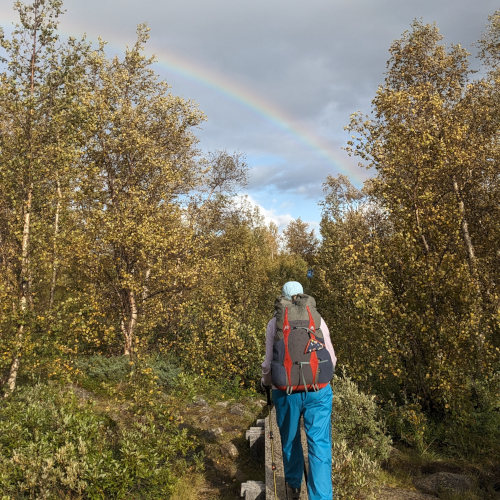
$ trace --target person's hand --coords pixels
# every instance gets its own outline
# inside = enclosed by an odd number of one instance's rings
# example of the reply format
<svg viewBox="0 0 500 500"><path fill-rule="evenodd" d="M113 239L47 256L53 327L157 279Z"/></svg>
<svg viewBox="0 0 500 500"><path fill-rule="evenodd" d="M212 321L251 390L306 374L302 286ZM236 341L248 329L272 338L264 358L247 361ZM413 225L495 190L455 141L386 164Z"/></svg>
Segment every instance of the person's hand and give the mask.
<svg viewBox="0 0 500 500"><path fill-rule="evenodd" d="M271 391L271 385L267 385L265 384L263 379L261 379L261 386L263 390L266 394L267 402L268 407L271 408L272 404Z"/></svg>
<svg viewBox="0 0 500 500"><path fill-rule="evenodd" d="M260 384L260 392L264 393L268 391L266 390L269 390L271 386L265 384L263 379L261 377Z"/></svg>

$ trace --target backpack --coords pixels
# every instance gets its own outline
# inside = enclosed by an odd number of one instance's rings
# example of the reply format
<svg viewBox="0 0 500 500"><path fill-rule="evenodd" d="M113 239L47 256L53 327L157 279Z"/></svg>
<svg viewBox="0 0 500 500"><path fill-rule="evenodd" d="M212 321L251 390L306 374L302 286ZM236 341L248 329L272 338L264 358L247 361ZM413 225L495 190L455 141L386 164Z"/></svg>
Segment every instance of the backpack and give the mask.
<svg viewBox="0 0 500 500"><path fill-rule="evenodd" d="M271 365L271 375L274 386L289 393L306 391L316 391L328 385L333 376L334 368L330 354L325 346L324 337L319 326L322 318L316 309L316 303L314 298L305 294L300 294L289 300L282 296L275 301L275 313L277 330L275 335L273 347L273 359Z"/></svg>

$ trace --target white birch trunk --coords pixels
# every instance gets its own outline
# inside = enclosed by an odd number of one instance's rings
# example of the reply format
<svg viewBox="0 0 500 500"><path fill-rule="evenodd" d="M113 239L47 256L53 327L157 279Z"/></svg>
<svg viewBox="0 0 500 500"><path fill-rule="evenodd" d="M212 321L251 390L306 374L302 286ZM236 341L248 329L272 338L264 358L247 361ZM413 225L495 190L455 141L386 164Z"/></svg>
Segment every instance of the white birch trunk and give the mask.
<svg viewBox="0 0 500 500"><path fill-rule="evenodd" d="M5 397L9 396L15 389L16 385L20 362L20 358L25 334L24 322L26 315L27 307L31 300L29 292L30 277L29 262L29 247L31 224L31 220L32 200L34 187L32 179L33 158L32 129L32 121L33 107L29 111L27 139L29 148L28 169L29 186L24 205L21 270L20 276L21 282L21 295L19 305L19 310L21 321L17 331L16 348L10 370L5 393ZM37 51L37 38L39 26L39 0L35 0L33 7L35 21L32 42L32 49L30 65L31 74L30 79L30 95L32 99L34 95L35 70Z"/></svg>
<svg viewBox="0 0 500 500"><path fill-rule="evenodd" d="M33 186L32 184L29 189L25 206L23 226L22 251L21 272L21 295L19 303L19 310L21 321L17 333L16 346L13 360L10 368L5 395L8 396L15 390L20 361L20 357L25 333L24 328L24 320L27 309L28 297L28 281L29 249L30 225L31 214Z"/></svg>
<svg viewBox="0 0 500 500"><path fill-rule="evenodd" d="M465 207L456 178L454 175L453 180L453 186L455 194L457 198L459 211L461 219L461 228L463 240L465 245L468 259L468 262L471 274L477 285L479 288L479 279L477 267L477 263L474 248L468 227L468 224L465 213Z"/></svg>
<svg viewBox="0 0 500 500"><path fill-rule="evenodd" d="M53 250L52 263L52 273L50 294L49 303L49 310L53 308L55 290L57 281L58 263L58 249L57 242L59 230L59 222L61 206L62 194L60 183L59 179L57 179L57 202L55 215L54 220Z"/></svg>
<svg viewBox="0 0 500 500"><path fill-rule="evenodd" d="M121 321L121 327L125 342L124 349L124 356L132 356L134 349L134 338L138 315L137 305L134 292L129 289L128 294L129 317L127 318L123 317Z"/></svg>
<svg viewBox="0 0 500 500"><path fill-rule="evenodd" d="M416 204L415 203L414 208L417 230L419 233L421 240L423 244L425 254L428 255L430 251L428 243L421 226L419 210Z"/></svg>

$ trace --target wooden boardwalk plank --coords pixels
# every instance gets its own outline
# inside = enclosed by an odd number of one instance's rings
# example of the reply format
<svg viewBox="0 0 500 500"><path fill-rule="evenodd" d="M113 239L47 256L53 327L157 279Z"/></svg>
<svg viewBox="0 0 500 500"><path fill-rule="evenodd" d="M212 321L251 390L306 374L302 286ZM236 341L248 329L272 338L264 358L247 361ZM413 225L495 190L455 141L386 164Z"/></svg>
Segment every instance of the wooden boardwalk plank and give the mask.
<svg viewBox="0 0 500 500"><path fill-rule="evenodd" d="M281 441L279 430L276 420L275 408L273 406L270 416L265 419L265 472L266 494L266 500L289 500L285 487ZM270 433L272 428L273 433L274 461L276 465L276 496L275 493L272 466L272 457ZM302 443L306 465L307 463L307 443L305 434L302 423L301 426ZM307 491L305 481L303 476L300 500L307 500Z"/></svg>

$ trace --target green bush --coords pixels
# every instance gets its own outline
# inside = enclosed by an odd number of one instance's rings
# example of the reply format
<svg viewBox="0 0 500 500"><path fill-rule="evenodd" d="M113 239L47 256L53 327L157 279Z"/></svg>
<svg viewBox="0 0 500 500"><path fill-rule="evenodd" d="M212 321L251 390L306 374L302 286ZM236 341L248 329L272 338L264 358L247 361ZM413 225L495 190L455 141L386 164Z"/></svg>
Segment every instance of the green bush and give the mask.
<svg viewBox="0 0 500 500"><path fill-rule="evenodd" d="M333 384L332 439L332 455L333 459L332 478L335 497L339 499L356 499L370 490L379 471L379 463L388 456L391 442L390 438L384 433L384 427L379 417L378 409L373 397L360 392L354 382L347 378L334 377Z"/></svg>
<svg viewBox="0 0 500 500"><path fill-rule="evenodd" d="M97 382L116 382L125 379L131 371L130 358L127 356L117 356L109 357L98 355L91 356L78 358L75 364L75 366L89 378Z"/></svg>
<svg viewBox="0 0 500 500"><path fill-rule="evenodd" d="M176 480L176 474L185 467L182 457L192 452L194 446L185 431L179 431L170 421L170 416L158 401L155 407L155 414L144 414L139 417L132 415L128 424L116 422L108 417L97 412L94 404L88 401L82 405L70 389L66 391L56 386L39 385L34 387L21 389L3 403L0 409L0 497L49 499L70 498L89 498L96 499L148 497L153 499L167 498Z"/></svg>
<svg viewBox="0 0 500 500"><path fill-rule="evenodd" d="M466 392L471 395L468 400L453 405L449 414L440 422L434 424L433 436L437 443L445 449L447 454L454 456L462 456L479 458L500 455L500 375L499 375L488 382L470 382Z"/></svg>
<svg viewBox="0 0 500 500"><path fill-rule="evenodd" d="M450 401L447 411L426 415L419 404L407 402L398 406L393 400L386 403L384 409L384 415L391 435L397 440L414 449L420 454L430 449L449 456L458 457L479 458L493 456L497 456L500 451L500 400L499 395L500 377L487 381L469 381L460 398Z"/></svg>
<svg viewBox="0 0 500 500"><path fill-rule="evenodd" d="M386 405L384 412L389 430L392 436L399 441L413 448L421 454L428 448L430 440L429 435L429 422L427 417L419 404L406 402L398 406L394 401L389 401Z"/></svg>
<svg viewBox="0 0 500 500"><path fill-rule="evenodd" d="M179 380L179 376L182 370L175 361L170 358L158 354L150 358L146 363L152 368L154 376L155 375L160 386L165 389L171 389L177 386Z"/></svg>
<svg viewBox="0 0 500 500"><path fill-rule="evenodd" d="M83 377L82 383L93 389L95 385L101 383L113 383L126 380L129 375L131 375L133 366L128 356L116 356L108 357L100 355L91 356L78 358L75 363L76 368L82 373ZM141 372L143 368L151 368L152 375L156 377L157 384L164 389L170 389L174 387L181 372L181 369L175 361L169 357L158 354L145 358L135 362L135 368L139 367Z"/></svg>
<svg viewBox="0 0 500 500"><path fill-rule="evenodd" d="M332 444L332 454L333 458L332 467L332 478L335 497L341 500L359 499L361 492L365 494L372 489L374 480L379 472L379 466L377 462L370 458L365 451L358 449L350 449L346 440L334 440Z"/></svg>

